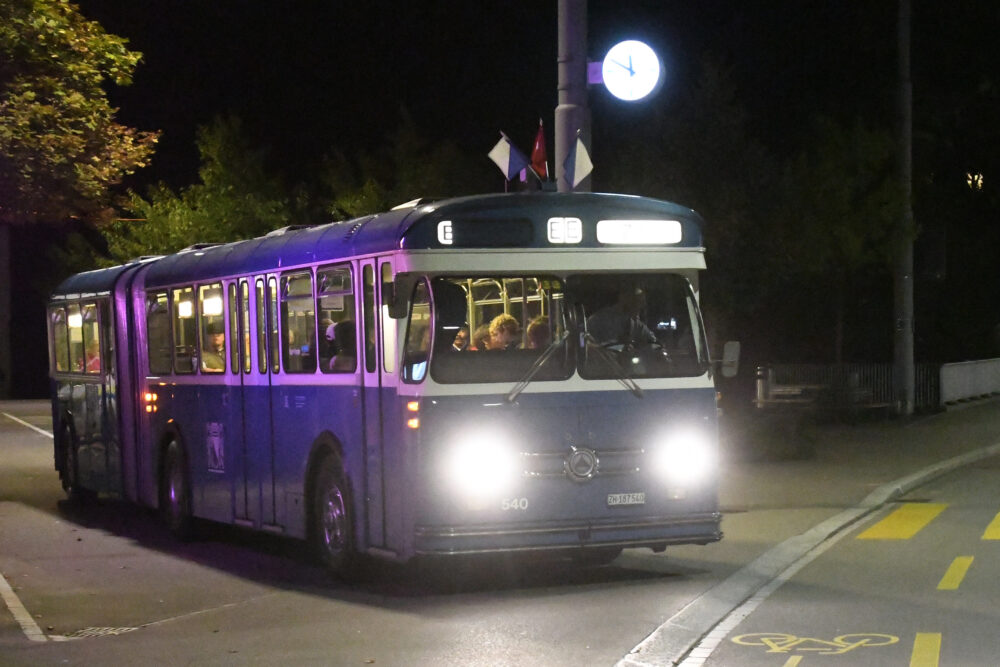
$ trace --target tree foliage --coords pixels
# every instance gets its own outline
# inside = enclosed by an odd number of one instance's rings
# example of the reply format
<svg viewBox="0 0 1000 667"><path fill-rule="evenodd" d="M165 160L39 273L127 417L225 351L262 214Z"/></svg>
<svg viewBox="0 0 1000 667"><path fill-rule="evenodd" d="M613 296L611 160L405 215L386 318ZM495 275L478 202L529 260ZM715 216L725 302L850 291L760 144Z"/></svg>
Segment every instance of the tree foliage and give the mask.
<svg viewBox="0 0 1000 667"><path fill-rule="evenodd" d="M389 136L386 144L371 154L353 160L333 150L313 179L290 188L267 170L267 152L252 145L239 117L220 118L198 129L197 145L201 157L200 182L176 191L161 183L149 189L145 196L132 193L130 208L134 218L117 220L102 230L112 257L118 262L145 255L171 253L197 242L225 242L255 237L289 224L314 224L372 214L421 196L464 194L478 191L476 179L488 171L476 169L473 158L463 154L451 143L435 144L425 138L404 111L399 127Z"/></svg>
<svg viewBox="0 0 1000 667"><path fill-rule="evenodd" d="M195 243L225 242L258 236L294 222L292 200L282 183L268 174L265 168L266 151L251 146L245 135L239 117L217 118L212 124L197 129L197 146L201 157L200 182L176 192L163 183L151 187L145 197L131 193L130 208L135 217L131 219L118 219L102 230L111 256L120 262L139 256L171 253Z"/></svg>
<svg viewBox="0 0 1000 667"><path fill-rule="evenodd" d="M126 39L106 33L98 23L84 19L77 7L66 0L3 0L0 4L0 222L11 224L41 220L57 221L72 217L91 217L107 211L110 188L124 176L145 165L159 135L118 124L102 86L107 82L127 86L142 54L128 49Z"/></svg>

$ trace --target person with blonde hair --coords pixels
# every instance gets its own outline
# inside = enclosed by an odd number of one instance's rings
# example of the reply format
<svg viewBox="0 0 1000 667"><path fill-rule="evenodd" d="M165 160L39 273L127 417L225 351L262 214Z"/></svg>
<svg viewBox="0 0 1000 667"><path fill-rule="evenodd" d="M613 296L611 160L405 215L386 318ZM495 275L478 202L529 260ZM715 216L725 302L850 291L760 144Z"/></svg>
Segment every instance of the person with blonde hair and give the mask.
<svg viewBox="0 0 1000 667"><path fill-rule="evenodd" d="M504 350L516 343L520 336L520 326L516 318L508 314L504 313L496 316L491 321L489 327L489 336L486 341L486 349L491 350Z"/></svg>

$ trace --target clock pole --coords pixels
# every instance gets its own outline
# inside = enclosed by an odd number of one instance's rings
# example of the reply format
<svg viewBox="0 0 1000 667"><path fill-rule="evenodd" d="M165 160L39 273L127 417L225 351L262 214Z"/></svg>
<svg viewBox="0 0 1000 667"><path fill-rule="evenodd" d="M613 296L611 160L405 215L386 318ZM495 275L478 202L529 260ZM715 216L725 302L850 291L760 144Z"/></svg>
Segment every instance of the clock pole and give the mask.
<svg viewBox="0 0 1000 667"><path fill-rule="evenodd" d="M587 100L587 0L558 0L558 105L555 110L555 173L558 192L567 192L573 190L565 178L565 161L575 143L578 129L586 146L590 149L590 113ZM588 175L574 190L581 191L590 191L590 178Z"/></svg>

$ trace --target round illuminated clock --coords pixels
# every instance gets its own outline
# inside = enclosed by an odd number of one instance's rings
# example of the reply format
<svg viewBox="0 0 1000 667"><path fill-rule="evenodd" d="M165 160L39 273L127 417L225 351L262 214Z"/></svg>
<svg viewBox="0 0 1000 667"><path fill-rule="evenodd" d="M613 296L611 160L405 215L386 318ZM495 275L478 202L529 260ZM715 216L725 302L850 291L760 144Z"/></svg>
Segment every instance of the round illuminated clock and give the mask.
<svg viewBox="0 0 1000 667"><path fill-rule="evenodd" d="M661 65L658 57L651 47L641 41L627 40L617 44L610 49L602 62L602 73L604 84L612 95L626 101L634 101L644 98L656 88L661 75Z"/></svg>

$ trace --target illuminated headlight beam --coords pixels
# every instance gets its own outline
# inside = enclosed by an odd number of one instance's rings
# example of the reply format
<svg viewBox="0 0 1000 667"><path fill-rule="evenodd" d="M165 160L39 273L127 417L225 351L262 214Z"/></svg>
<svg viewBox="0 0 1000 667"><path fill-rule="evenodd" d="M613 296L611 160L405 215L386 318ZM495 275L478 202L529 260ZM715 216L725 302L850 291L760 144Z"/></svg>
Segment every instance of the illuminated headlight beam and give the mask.
<svg viewBox="0 0 1000 667"><path fill-rule="evenodd" d="M464 495L478 497L491 496L502 492L510 487L520 472L518 466L520 458L517 452L497 438L492 438L479 436L467 441L459 443L448 452L445 464L445 473L451 486Z"/></svg>
<svg viewBox="0 0 1000 667"><path fill-rule="evenodd" d="M653 446L651 452L653 470L664 479L671 483L685 486L700 483L710 476L716 464L716 457L711 441L704 432L695 429L677 431L668 435Z"/></svg>

